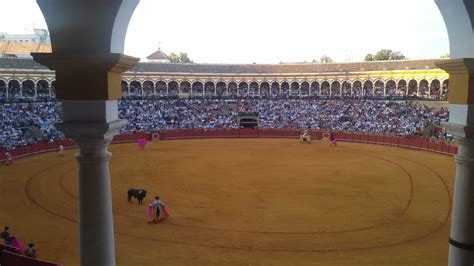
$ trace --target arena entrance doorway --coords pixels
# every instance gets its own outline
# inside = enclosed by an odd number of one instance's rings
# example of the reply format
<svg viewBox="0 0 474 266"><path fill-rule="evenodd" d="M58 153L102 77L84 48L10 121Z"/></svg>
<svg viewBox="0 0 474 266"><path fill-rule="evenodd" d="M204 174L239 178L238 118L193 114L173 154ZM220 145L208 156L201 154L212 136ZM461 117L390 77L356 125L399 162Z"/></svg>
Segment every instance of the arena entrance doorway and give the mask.
<svg viewBox="0 0 474 266"><path fill-rule="evenodd" d="M259 121L258 114L257 112L239 112L238 117L238 123L239 127L244 128L258 128Z"/></svg>

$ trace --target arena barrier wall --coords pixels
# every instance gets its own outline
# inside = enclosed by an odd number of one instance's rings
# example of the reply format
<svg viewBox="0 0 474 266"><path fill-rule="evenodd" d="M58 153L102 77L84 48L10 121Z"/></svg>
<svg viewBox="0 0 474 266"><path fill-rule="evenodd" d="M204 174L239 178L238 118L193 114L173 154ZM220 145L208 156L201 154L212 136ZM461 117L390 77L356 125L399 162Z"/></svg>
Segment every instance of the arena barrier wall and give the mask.
<svg viewBox="0 0 474 266"><path fill-rule="evenodd" d="M44 261L37 259L27 257L17 253L5 250L2 250L0 254L0 265L5 266L61 266L61 264L57 264L50 262Z"/></svg>
<svg viewBox="0 0 474 266"><path fill-rule="evenodd" d="M186 130L164 131L144 132L118 135L113 138L112 144L136 142L138 138L143 137L151 142L152 136L157 134L159 140L193 139L212 138L298 138L300 133L298 130L270 129L236 129L234 130ZM418 137L401 137L388 135L346 132L333 132L338 141L342 141L363 143L394 146L429 151L449 155L453 155L457 154L458 148L454 142L446 142ZM59 151L59 145L63 145L64 149L76 148L75 144L70 138L53 142L40 142L26 146L13 149L11 153L14 158L19 158L46 152ZM321 139L329 132L312 130L309 132L315 140ZM5 160L4 151L0 151L0 162Z"/></svg>

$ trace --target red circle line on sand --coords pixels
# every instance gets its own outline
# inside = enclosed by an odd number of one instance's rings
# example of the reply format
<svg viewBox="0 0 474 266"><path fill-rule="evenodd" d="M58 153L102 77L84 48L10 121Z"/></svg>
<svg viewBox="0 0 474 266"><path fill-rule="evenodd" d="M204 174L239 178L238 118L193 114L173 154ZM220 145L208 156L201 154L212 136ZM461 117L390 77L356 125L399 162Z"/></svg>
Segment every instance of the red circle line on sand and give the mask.
<svg viewBox="0 0 474 266"><path fill-rule="evenodd" d="M330 249L277 249L255 248L247 246L240 247L204 244L188 243L184 242L139 236L126 233L115 231L116 234L124 236L152 241L168 243L179 245L213 248L230 249L234 250L253 251L262 251L285 252L326 252L350 250L363 250L380 248L398 245L413 242L429 236L441 230L446 224L450 216L451 204L451 195L447 184L437 172L431 168L421 163L408 159L391 155L386 156L390 156L408 161L419 165L429 170L439 178L447 192L449 198L448 211L443 223L434 230L428 233L415 238L388 244L354 248ZM53 215L67 220L76 223L79 221L60 214L38 203L30 194L28 189L31 183L32 179L49 170L59 165L67 163L63 162L45 168L30 176L25 186L25 193L28 198L33 204L49 213ZM409 207L411 200L411 198L407 204ZM174 225L177 226L187 226L185 225ZM351 149L357 151L361 151L356 149ZM382 153L378 152L376 153L387 155ZM360 153L367 156L370 155Z"/></svg>

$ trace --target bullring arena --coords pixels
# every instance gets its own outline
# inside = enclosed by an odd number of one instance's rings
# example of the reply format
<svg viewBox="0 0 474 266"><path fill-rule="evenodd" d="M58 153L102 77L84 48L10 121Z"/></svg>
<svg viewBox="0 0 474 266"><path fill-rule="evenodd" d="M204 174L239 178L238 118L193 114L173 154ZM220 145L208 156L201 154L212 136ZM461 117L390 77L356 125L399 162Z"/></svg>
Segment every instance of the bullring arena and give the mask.
<svg viewBox="0 0 474 266"><path fill-rule="evenodd" d="M455 167L452 156L408 148L340 141L337 148L330 147L328 140L316 140L310 145L300 144L296 137L288 138L226 138L180 139L150 142L142 152L134 142L109 146L114 158L110 161L117 265L250 265L445 265L448 247L446 240L449 236L451 204ZM3 182L0 205L0 220L14 228L15 235L21 239L35 239L41 259L69 265L78 265L77 202L77 164L73 157L76 149L70 149L60 158L56 151L18 159L13 167L0 167ZM159 224L148 224L145 215L145 207L127 203L126 192L130 187L141 187L149 191L145 203L149 203L155 195L160 195L171 211L170 218Z"/></svg>

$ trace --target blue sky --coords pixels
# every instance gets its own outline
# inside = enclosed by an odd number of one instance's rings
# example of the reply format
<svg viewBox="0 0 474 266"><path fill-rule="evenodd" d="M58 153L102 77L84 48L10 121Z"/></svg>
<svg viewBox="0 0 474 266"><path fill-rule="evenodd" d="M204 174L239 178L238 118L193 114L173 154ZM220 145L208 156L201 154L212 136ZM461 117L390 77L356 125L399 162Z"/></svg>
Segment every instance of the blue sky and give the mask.
<svg viewBox="0 0 474 266"><path fill-rule="evenodd" d="M125 46L126 54L144 58L160 46L165 53L185 51L196 63L267 63L312 61L325 54L340 62L362 61L367 53L374 53L381 49L390 49L401 52L411 59L426 58L437 58L449 51L447 31L439 11L433 0L294 0L290 1L274 0L167 0L141 0L130 23ZM46 27L43 17L34 0L1 0L0 7L2 14L0 18L0 32L15 33L23 33L32 31L33 23L38 27Z"/></svg>

